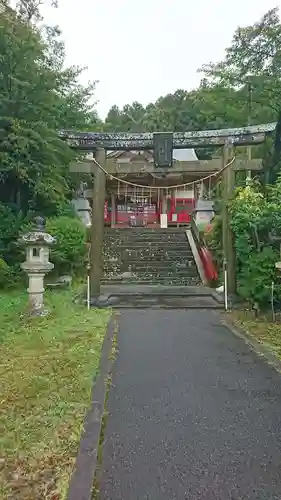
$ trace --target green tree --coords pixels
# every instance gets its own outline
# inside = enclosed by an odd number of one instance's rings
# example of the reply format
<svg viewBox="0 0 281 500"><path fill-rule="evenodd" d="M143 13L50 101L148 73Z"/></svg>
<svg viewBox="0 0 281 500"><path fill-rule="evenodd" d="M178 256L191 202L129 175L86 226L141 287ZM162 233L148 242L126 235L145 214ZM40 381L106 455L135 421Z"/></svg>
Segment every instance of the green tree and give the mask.
<svg viewBox="0 0 281 500"><path fill-rule="evenodd" d="M246 27L238 27L234 34L231 46L226 49L226 55L224 60L217 63L210 63L203 66L199 71L203 72L205 79L211 87L217 84L236 90L237 99L248 100L248 121L252 124L259 124L277 120L278 124L276 134L274 147L272 155L272 144L269 140L264 159L264 181L274 183L280 169L281 147L281 41L281 26L278 9L276 8L268 11L258 22Z"/></svg>
<svg viewBox="0 0 281 500"><path fill-rule="evenodd" d="M201 84L199 88L189 92L182 89L178 90L172 94L160 97L155 103L151 103L144 107L136 102L131 105L125 105L121 110L116 106L112 107L105 121L105 126L106 130L121 132L130 131L148 131L152 132L157 131L182 131L197 130L241 126L247 123L247 112L246 97L242 95L242 91L231 87L226 87L221 84L211 85L206 81ZM198 153L200 157L208 158L211 151L200 150Z"/></svg>
<svg viewBox="0 0 281 500"><path fill-rule="evenodd" d="M200 88L188 92L182 89L178 90L172 94L160 97L155 103L151 103L144 107L134 102L132 106L126 104L121 110L116 106L112 107L105 121L105 125L108 130L125 131L181 131L210 129L226 127L235 127L242 126L247 124L247 95L243 90L224 85L221 83L211 84L206 80L201 82Z"/></svg>
<svg viewBox="0 0 281 500"><path fill-rule="evenodd" d="M18 0L17 5L17 10L20 16L23 20L27 22L36 21L40 21L42 20L42 16L40 12L40 7L44 4L48 4L54 7L58 7L58 3L57 0L51 0L47 1L43 0Z"/></svg>
<svg viewBox="0 0 281 500"><path fill-rule="evenodd" d="M233 36L232 42L231 46L226 49L226 55L223 61L216 63L210 63L203 66L200 70L210 82L218 82L226 87L241 88L251 83L252 97L253 101L257 104L255 115L253 118L260 119L260 113L265 117L267 112L267 119L276 117L276 113L278 113L280 108L281 86L280 78L281 76L281 26L279 16L278 8L269 10L258 22L246 27L238 27ZM263 109L265 105L267 109Z"/></svg>
<svg viewBox="0 0 281 500"><path fill-rule="evenodd" d="M89 103L93 95L94 83L85 88L77 83L81 72L80 68L71 68L63 69L64 55L64 48L61 44L59 31L49 29L47 38L43 38L39 29L27 23L12 10L6 10L2 16L0 31L0 48L1 58L0 81L0 115L2 119L0 125L0 201L7 203L16 203L19 209L26 213L30 209L46 212L55 213L56 208L62 205L70 194L71 188L71 179L68 172L68 165L73 155L68 145L57 137L57 130L64 128L84 128L93 118L93 108Z"/></svg>
<svg viewBox="0 0 281 500"><path fill-rule="evenodd" d="M105 130L118 132L137 131L139 132L144 130L143 124L145 112L145 108L141 104L137 102L133 102L131 105L127 104L121 109L115 105L110 109L107 116L105 120L104 126Z"/></svg>

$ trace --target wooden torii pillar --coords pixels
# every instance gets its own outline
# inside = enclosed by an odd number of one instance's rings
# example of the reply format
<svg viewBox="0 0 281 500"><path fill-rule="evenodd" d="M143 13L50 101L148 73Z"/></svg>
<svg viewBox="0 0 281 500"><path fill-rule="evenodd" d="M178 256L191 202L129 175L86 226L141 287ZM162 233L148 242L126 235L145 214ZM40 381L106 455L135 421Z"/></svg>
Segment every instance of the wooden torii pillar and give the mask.
<svg viewBox="0 0 281 500"><path fill-rule="evenodd" d="M101 168L95 165L94 176L94 181L92 201L92 216L91 239L91 251L90 274L90 295L92 301L99 298L101 290L101 281L103 270L103 250L104 228L104 210L106 187L106 175ZM95 157L96 161L104 168L106 168L106 153L105 149L100 148L96 150Z"/></svg>
<svg viewBox="0 0 281 500"><path fill-rule="evenodd" d="M226 266L227 276L227 291L229 295L235 295L237 286L236 285L236 256L233 232L231 226L231 220L229 210L229 202L233 199L235 187L235 169L234 164L222 171L222 243L224 266ZM227 143L222 150L222 168L226 166L231 160L231 153L234 149Z"/></svg>

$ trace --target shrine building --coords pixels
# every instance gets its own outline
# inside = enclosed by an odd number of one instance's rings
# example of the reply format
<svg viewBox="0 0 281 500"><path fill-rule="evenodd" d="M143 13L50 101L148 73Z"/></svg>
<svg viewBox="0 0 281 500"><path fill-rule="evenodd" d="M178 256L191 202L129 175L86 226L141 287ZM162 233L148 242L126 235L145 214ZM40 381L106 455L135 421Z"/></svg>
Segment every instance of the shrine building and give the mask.
<svg viewBox="0 0 281 500"><path fill-rule="evenodd" d="M128 227L132 225L151 227L160 227L161 214L166 214L168 226L188 225L198 197L207 196L211 193L212 186L216 181L212 178L203 183L201 179L219 171L222 166L220 157L209 160L199 160L194 149L178 149L173 151L173 168L155 168L154 162L153 151L108 151L106 163L106 198L104 208L104 222L106 226L117 227ZM75 162L70 165L70 172L93 173L97 167L94 163L92 153L88 153L83 161ZM84 196L89 202L87 210L90 210L92 194L92 189L86 189ZM245 161L238 158L235 162L235 170L243 170ZM251 165L252 170L260 169L260 160L252 160ZM127 182L138 185L134 186L125 183ZM76 206L80 204L76 201Z"/></svg>

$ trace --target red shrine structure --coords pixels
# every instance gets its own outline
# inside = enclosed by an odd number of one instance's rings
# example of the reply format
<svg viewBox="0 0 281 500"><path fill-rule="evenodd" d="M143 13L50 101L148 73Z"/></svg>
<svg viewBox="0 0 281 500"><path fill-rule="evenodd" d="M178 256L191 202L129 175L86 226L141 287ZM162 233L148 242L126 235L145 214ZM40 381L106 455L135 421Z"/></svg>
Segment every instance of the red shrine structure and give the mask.
<svg viewBox="0 0 281 500"><path fill-rule="evenodd" d="M139 152L135 151L123 152L116 151L107 153L107 168L111 173L114 168L114 176L118 177L119 180L107 178L107 193L104 211L104 219L105 225L113 227L126 227L133 225L148 227L155 227L160 226L160 218L163 213L167 214L167 222L168 226L189 224L198 194L196 179L188 167L194 167L201 163L198 159L194 150L188 149L184 150L174 150L173 155L175 166L174 170L167 173L156 173L154 168L153 151ZM125 181L139 185L137 186L127 185ZM92 194L87 190L87 198ZM175 187L187 183L187 186ZM155 189L155 186L160 186L160 189Z"/></svg>

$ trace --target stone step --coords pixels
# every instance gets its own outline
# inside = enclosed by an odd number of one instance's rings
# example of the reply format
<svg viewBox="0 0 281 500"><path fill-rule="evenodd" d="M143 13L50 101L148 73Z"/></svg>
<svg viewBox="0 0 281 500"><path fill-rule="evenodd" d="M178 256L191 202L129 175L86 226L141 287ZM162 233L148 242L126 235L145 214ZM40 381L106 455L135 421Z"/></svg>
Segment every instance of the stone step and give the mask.
<svg viewBox="0 0 281 500"><path fill-rule="evenodd" d="M194 261L192 253L187 253L183 254L179 253L172 254L168 253L163 255L151 254L144 254L140 255L135 252L128 255L124 255L118 260L112 260L108 259L107 262L112 263L120 262L120 264L124 262L129 263L137 263L142 262L149 265L155 262L162 262L167 264L167 265L179 262L185 262Z"/></svg>
<svg viewBox="0 0 281 500"><path fill-rule="evenodd" d="M121 284L106 285L102 287L102 293L105 297L114 298L112 307L117 308L174 308L178 309L183 308L211 308L215 309L224 307L223 299L212 289L208 287L202 287L202 285L194 285L190 286L186 285L158 286L151 286L146 284L142 285L138 283L134 285Z"/></svg>
<svg viewBox="0 0 281 500"><path fill-rule="evenodd" d="M173 239L178 240L187 240L187 238L185 234L184 233L180 234L156 234L152 233L154 234L134 234L130 235L130 234L125 235L120 234L116 235L108 234L103 237L107 240L111 239L116 240L116 239L121 240L158 240L162 240L160 241Z"/></svg>
<svg viewBox="0 0 281 500"><path fill-rule="evenodd" d="M156 258L157 256L153 258L147 256L140 258L133 256L128 259L123 259L119 262L122 266L126 265L130 265L135 266L135 265L148 266L160 266L160 267L164 266L180 267L184 265L188 266L191 261L193 266L195 265L194 260L192 255L188 256L184 256L180 255L175 258L169 255L170 256L161 256L161 258ZM108 260L104 264L110 267L113 265L115 266L118 261L112 261Z"/></svg>
<svg viewBox="0 0 281 500"><path fill-rule="evenodd" d="M123 242L119 242L115 241L109 242L105 241L103 249L109 248L114 249L118 248L127 250L132 248L143 249L151 248L156 249L167 249L171 250L180 248L179 249L183 251L187 249L191 250L189 243L187 241L181 242L169 242L165 241L161 242L154 242L150 241L144 242L145 241Z"/></svg>
<svg viewBox="0 0 281 500"><path fill-rule="evenodd" d="M110 229L106 230L103 254L104 256L104 269L103 284L130 285L145 285L156 284L168 286L171 285L180 285L185 286L192 285L196 285L201 283L190 246L184 230L182 229L151 229L136 228L132 229Z"/></svg>
<svg viewBox="0 0 281 500"><path fill-rule="evenodd" d="M123 261L121 265L122 269L127 269L132 272L136 271L141 272L147 271L148 272L153 271L158 272L163 271L168 271L168 275L171 272L179 272L184 270L189 271L193 269L197 269L196 265L193 259L188 260L178 261L172 261L168 262L168 264L164 261L157 261L153 260L148 262L138 261ZM104 262L104 270L111 269L116 267L115 263L110 264L109 262Z"/></svg>
<svg viewBox="0 0 281 500"><path fill-rule="evenodd" d="M164 281L169 281L173 280L174 281L187 282L196 280L198 277L198 273L190 273L186 274L182 273L174 273L170 274L160 273L159 274L155 273L135 273L133 277L125 279L121 278L120 279L120 275L111 275L110 273L104 275L103 279L108 281L115 282L115 281L128 283L141 281L146 282L146 281L154 283L158 283Z"/></svg>
<svg viewBox="0 0 281 500"><path fill-rule="evenodd" d="M169 263L158 261L151 260L146 262L142 261L132 261L112 262L104 261L103 270L120 270L120 272L139 271L143 271L147 269L152 269L160 271L164 269L168 270L169 272L177 270L181 270L185 269L188 270L194 268L198 268L193 260L189 259L189 260L178 261L174 261Z"/></svg>
<svg viewBox="0 0 281 500"><path fill-rule="evenodd" d="M110 252L104 252L104 261L119 263L126 262L137 262L141 261L146 262L158 261L168 262L187 261L194 260L193 254L187 251L185 252L163 250L162 252L142 250L134 250L123 251L113 256Z"/></svg>
<svg viewBox="0 0 281 500"><path fill-rule="evenodd" d="M187 261L194 260L193 254L188 251L184 252L174 251L165 250L161 252L144 250L134 250L123 251L118 254L113 255L109 252L104 252L104 261L113 262L115 263L118 262L121 264L123 262L137 262L141 261L146 262L158 261L168 262Z"/></svg>
<svg viewBox="0 0 281 500"><path fill-rule="evenodd" d="M183 229L184 228L144 228L140 227L136 228L105 228L104 233L105 234L141 234L174 234L178 233L180 234L190 227L191 226L187 226Z"/></svg>
<svg viewBox="0 0 281 500"><path fill-rule="evenodd" d="M104 237L108 238L111 237L117 238L115 237L122 238L141 238L139 237L146 238L159 238L159 239L163 238L178 237L178 238L185 237L186 239L186 233L187 232L184 231L177 233L167 233L169 234L161 233L155 233L157 232L149 233L122 233L122 232L114 234L112 233L106 233L105 232Z"/></svg>
<svg viewBox="0 0 281 500"><path fill-rule="evenodd" d="M190 277L180 278L162 277L156 280L158 285L163 285L167 286L172 285L180 285L184 286L197 285L201 284L201 281L199 277ZM148 278L144 278L125 280L110 278L107 279L103 278L101 282L104 285L125 285L123 284L132 285L155 285L155 280Z"/></svg>
<svg viewBox="0 0 281 500"><path fill-rule="evenodd" d="M179 269L186 268L197 267L195 262L192 258L188 258L173 260L160 260L152 259L146 260L138 259L134 259L126 260L128 259L118 260L110 260L104 259L103 268L106 269L134 269L138 267L143 268L149 268L151 267L156 269L160 268L169 269Z"/></svg>
<svg viewBox="0 0 281 500"><path fill-rule="evenodd" d="M174 296L170 297L136 296L121 296L116 304L112 306L115 309L126 309L130 308L137 309L157 308L170 309L222 309L225 307L216 301L211 297L196 297L198 296L190 297L178 297Z"/></svg>
<svg viewBox="0 0 281 500"><path fill-rule="evenodd" d="M119 230L111 229L105 230L104 233L106 235L151 235L163 236L162 235L166 236L178 234L181 235L181 234L185 234L185 231L189 228L171 229L143 229L139 228L137 229L123 229Z"/></svg>
<svg viewBox="0 0 281 500"><path fill-rule="evenodd" d="M158 263L174 264L186 262L194 262L194 258L191 252L187 252L183 253L177 252L166 252L162 253L141 251L136 251L130 250L127 252L123 252L120 254L113 257L111 253L104 253L104 263L116 265L117 264L121 265L125 264L128 265L132 263L141 263L145 264L150 265L155 262Z"/></svg>
<svg viewBox="0 0 281 500"><path fill-rule="evenodd" d="M131 248L143 249L152 248L156 249L159 248L160 250L164 249L171 250L175 250L179 249L184 251L185 250L190 250L190 246L188 242L164 242L160 241L154 242L149 241L147 242L140 241L135 241L130 244L127 244L123 242L121 243L115 241L110 243L105 241L104 249L109 248L107 247L116 248L118 244L118 249L123 250L127 250Z"/></svg>
<svg viewBox="0 0 281 500"><path fill-rule="evenodd" d="M117 241L119 245L120 244L133 245L137 243L140 244L149 244L147 243L156 244L169 244L173 243L175 244L179 244L179 243L188 245L189 244L187 238L174 238L170 237L172 238L165 238L161 239L157 238L127 238L129 239L123 238L105 238L104 240L106 244L111 244L109 243L115 244Z"/></svg>
<svg viewBox="0 0 281 500"><path fill-rule="evenodd" d="M118 232L113 232L109 231L104 233L104 237L112 237L117 238L115 237L130 238L135 238L139 237L146 238L158 238L181 237L185 237L186 239L186 233L184 230L174 231L167 231L169 232L163 231L164 232L156 231L131 231L125 232L127 231L122 230Z"/></svg>

